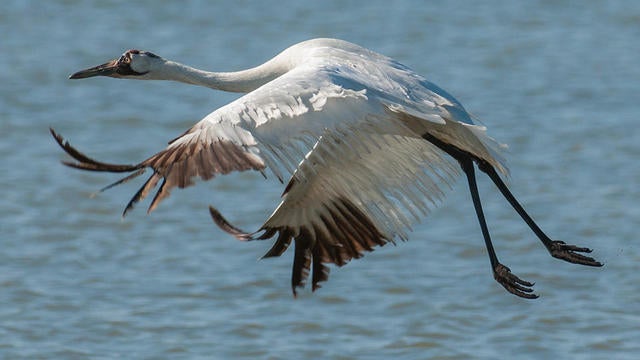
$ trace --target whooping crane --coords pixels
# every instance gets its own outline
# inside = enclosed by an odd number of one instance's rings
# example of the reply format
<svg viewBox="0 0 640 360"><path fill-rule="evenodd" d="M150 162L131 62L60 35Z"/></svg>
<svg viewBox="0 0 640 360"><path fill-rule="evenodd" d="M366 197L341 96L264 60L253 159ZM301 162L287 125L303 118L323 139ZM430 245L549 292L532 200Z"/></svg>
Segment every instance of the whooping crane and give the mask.
<svg viewBox="0 0 640 360"><path fill-rule="evenodd" d="M264 174L267 167L282 182L289 176L280 204L257 232L247 233L229 224L213 206L209 209L216 224L240 240L277 238L273 246L263 257L280 256L294 239L295 246L291 284L294 296L311 272L313 291L328 278L329 262L339 266L395 239L406 240L411 223L420 220L444 195L440 186L450 184L461 168L466 177L489 257L494 277L507 291L524 298L536 298L531 283L519 278L498 260L485 220L476 184L474 164L493 181L502 194L554 257L576 264L603 266L600 262L583 254L592 250L552 240L541 230L508 189L500 175L507 175L507 169L500 153L501 145L485 134L485 128L474 124L469 114L453 96L395 60L345 41L333 39L315 39L293 45L262 65L238 72L207 72L165 59L150 52L129 49L118 59L72 74L71 80L99 76L145 80L169 80L247 94L211 113L169 144L165 149L137 164L121 165L98 162L80 153L51 128L51 133L62 148L77 161L64 164L83 170L132 173L106 188L128 181L151 167L153 173L127 205L124 214L162 181L148 209L152 211L172 188L192 185L195 177L206 180L233 171L257 170Z"/></svg>

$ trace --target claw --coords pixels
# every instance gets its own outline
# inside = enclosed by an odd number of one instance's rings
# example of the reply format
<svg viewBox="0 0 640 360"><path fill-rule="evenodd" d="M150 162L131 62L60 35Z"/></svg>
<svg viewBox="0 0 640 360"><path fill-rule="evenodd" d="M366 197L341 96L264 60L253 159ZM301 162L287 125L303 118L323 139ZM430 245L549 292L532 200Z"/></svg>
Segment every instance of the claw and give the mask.
<svg viewBox="0 0 640 360"><path fill-rule="evenodd" d="M580 247L573 245L569 245L562 241L552 241L549 251L553 257L564 260L571 263L597 267L603 266L604 265L591 257L580 254L578 253L590 253L593 251L591 249L584 247Z"/></svg>
<svg viewBox="0 0 640 360"><path fill-rule="evenodd" d="M534 299L538 298L538 295L534 294L531 287L535 284L521 279L512 273L509 268L499 263L494 269L494 276L495 280L503 286L506 290L515 295L523 298L530 299Z"/></svg>

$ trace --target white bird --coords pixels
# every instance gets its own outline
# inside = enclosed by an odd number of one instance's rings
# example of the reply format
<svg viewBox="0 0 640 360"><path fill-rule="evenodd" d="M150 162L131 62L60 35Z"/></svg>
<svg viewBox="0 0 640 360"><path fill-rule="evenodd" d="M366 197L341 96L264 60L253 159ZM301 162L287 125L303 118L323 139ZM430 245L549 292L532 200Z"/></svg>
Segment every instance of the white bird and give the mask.
<svg viewBox="0 0 640 360"><path fill-rule="evenodd" d="M493 248L483 213L475 180L474 163L488 176L553 256L577 264L603 266L598 261L580 253L590 253L590 249L551 240L525 211L498 175L507 175L507 169L500 153L501 145L485 134L485 127L474 124L469 114L453 96L395 60L346 41L334 39L315 39L293 45L262 65L238 72L207 72L165 59L150 52L135 50L126 51L120 58L73 74L71 79L101 76L145 80L171 80L226 91L247 93L238 99L214 111L173 141L162 151L135 165L116 165L96 161L80 153L52 129L52 134L62 148L77 161L64 164L84 170L133 173L106 188L128 181L151 167L153 173L127 205L124 214L162 182L147 211L151 212L172 188L192 185L195 178L207 179L234 171L257 170L264 174L267 167L281 182L290 176L279 205L258 231L247 233L229 224L216 209L210 208L214 220L222 229L243 240L278 238L264 257L280 256L294 239L295 247L292 280L292 292L303 286L311 271L313 291L328 278L328 264L342 265L379 245L406 239L412 223L421 219L443 196L442 185L450 186L460 167L466 176L489 256L494 278L508 291L523 298L536 298L531 283L520 279L499 261Z"/></svg>

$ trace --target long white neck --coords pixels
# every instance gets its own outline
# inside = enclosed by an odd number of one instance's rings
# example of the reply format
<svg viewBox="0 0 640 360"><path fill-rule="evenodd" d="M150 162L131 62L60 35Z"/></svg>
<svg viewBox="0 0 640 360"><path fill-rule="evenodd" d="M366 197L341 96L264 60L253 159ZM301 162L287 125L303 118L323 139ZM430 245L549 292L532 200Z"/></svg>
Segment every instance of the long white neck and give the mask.
<svg viewBox="0 0 640 360"><path fill-rule="evenodd" d="M170 80L207 87L224 91L246 93L250 92L287 72L291 67L290 63L281 61L277 57L265 63L256 67L250 69L234 72L210 72L197 69L172 61L166 60L161 67L161 68L149 73L147 79L166 80Z"/></svg>

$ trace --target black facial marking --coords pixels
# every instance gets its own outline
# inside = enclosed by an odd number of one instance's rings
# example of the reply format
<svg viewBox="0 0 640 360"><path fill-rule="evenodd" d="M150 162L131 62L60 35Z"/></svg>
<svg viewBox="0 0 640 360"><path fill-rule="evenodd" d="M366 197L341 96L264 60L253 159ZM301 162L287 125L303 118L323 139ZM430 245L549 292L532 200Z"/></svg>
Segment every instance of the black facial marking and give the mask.
<svg viewBox="0 0 640 360"><path fill-rule="evenodd" d="M116 73L123 76L138 76L146 74L146 72L141 73L135 71L131 68L132 54L140 54L140 50L131 49L133 50L129 50L122 55L118 61L118 65L117 68Z"/></svg>

